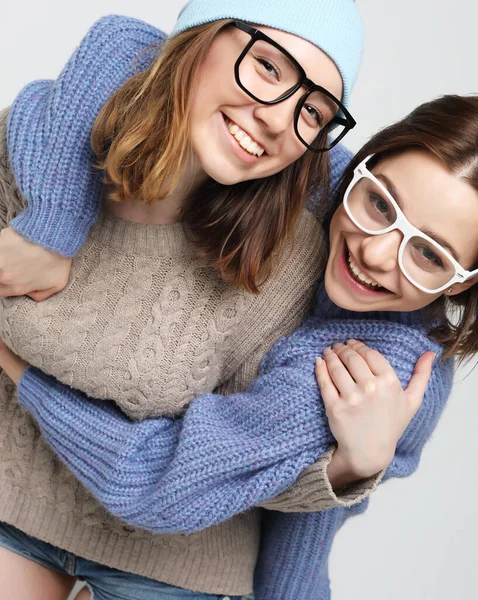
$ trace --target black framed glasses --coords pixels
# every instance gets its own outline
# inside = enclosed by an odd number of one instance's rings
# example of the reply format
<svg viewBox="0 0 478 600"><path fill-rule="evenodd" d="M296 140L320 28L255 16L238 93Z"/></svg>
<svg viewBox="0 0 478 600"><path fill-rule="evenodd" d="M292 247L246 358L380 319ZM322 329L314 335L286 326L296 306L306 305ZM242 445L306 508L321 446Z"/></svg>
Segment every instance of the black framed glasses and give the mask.
<svg viewBox="0 0 478 600"><path fill-rule="evenodd" d="M279 44L262 32L240 21L235 21L231 24L252 37L237 60L234 69L236 82L241 89L257 102L267 105L279 104L295 94L301 87L306 87L307 91L298 101L294 114L294 130L300 141L310 150L317 153L328 151L341 141L344 137L356 124L351 114L341 102L329 91L308 78L303 68L292 55Z"/></svg>

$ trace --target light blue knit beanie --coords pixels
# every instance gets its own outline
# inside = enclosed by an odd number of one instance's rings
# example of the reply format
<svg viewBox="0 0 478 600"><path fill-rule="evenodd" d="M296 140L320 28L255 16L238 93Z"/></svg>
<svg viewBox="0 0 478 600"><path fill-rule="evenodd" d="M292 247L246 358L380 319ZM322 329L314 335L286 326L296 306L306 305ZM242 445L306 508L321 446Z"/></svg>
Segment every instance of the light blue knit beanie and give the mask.
<svg viewBox="0 0 478 600"><path fill-rule="evenodd" d="M174 29L171 34L172 36L195 26L218 20L231 18L282 30L299 36L313 43L325 52L336 64L342 76L344 89L342 101L347 107L351 91L357 77L363 50L363 24L354 0L190 0L181 11Z"/></svg>

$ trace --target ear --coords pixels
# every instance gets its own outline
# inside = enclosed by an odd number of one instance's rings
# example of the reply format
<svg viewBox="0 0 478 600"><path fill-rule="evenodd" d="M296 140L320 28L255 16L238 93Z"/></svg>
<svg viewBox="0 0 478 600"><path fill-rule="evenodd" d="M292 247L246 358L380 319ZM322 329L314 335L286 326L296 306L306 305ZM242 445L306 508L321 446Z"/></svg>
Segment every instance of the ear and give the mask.
<svg viewBox="0 0 478 600"><path fill-rule="evenodd" d="M449 297L457 295L467 290L472 287L476 283L478 283L478 275L470 279L465 282L457 284L454 284L443 293Z"/></svg>

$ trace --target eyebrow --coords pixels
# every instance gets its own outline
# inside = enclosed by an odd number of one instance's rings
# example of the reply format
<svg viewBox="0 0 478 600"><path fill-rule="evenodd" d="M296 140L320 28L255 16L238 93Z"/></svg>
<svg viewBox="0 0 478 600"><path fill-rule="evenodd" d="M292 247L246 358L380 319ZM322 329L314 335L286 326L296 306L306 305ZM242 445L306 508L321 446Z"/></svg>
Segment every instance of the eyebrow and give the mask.
<svg viewBox="0 0 478 600"><path fill-rule="evenodd" d="M428 229L420 229L420 231L428 236L444 248L446 248L456 261L460 264L460 259L458 254L451 244L448 242L438 234ZM392 182L389 178L382 174L376 174L377 179L381 180L402 211L404 212L404 207L403 202L396 188Z"/></svg>

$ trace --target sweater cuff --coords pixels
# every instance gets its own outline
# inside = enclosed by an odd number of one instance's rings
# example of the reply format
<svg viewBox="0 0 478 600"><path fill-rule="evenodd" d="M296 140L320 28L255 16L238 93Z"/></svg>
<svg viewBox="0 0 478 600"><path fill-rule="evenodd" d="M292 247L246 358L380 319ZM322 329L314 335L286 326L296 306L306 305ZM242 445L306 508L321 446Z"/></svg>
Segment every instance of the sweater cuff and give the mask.
<svg viewBox="0 0 478 600"><path fill-rule="evenodd" d="M63 209L57 211L37 210L32 205L11 221L11 225L17 232L30 241L52 251L67 257L74 257L83 245L89 233L91 227L97 219L97 215L93 214L80 216L74 215Z"/></svg>
<svg viewBox="0 0 478 600"><path fill-rule="evenodd" d="M282 512L315 512L337 507L350 507L360 502L369 496L375 490L385 474L385 469L371 477L344 486L338 490L334 490L328 478L327 470L336 447L333 447L320 456L314 464L303 471L299 476L295 484L277 497L260 505L269 510L274 510Z"/></svg>
<svg viewBox="0 0 478 600"><path fill-rule="evenodd" d="M28 366L21 376L17 386L17 399L19 404L34 415L38 412L39 405L43 399L47 396L47 390L43 387L45 384L44 380L47 376L43 373L32 366ZM40 378L37 374L41 374Z"/></svg>

